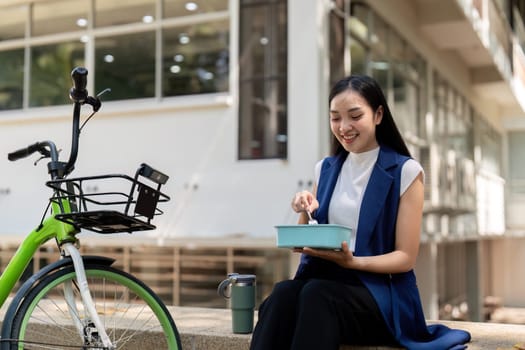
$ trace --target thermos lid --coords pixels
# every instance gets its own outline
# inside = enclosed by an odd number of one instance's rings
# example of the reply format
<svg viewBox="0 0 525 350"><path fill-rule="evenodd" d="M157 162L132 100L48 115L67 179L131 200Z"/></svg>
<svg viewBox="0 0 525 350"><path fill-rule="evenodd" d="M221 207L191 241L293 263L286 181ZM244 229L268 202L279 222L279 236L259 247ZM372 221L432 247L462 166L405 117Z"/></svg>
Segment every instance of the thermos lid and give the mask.
<svg viewBox="0 0 525 350"><path fill-rule="evenodd" d="M226 298L230 298L230 288L228 287L235 286L251 286L255 285L256 276L253 274L247 274L229 273L228 278L222 281L219 285L217 289L217 293L221 296Z"/></svg>
<svg viewBox="0 0 525 350"><path fill-rule="evenodd" d="M232 284L252 284L255 282L256 276L252 274L232 274L232 276L229 276L231 281L232 281Z"/></svg>

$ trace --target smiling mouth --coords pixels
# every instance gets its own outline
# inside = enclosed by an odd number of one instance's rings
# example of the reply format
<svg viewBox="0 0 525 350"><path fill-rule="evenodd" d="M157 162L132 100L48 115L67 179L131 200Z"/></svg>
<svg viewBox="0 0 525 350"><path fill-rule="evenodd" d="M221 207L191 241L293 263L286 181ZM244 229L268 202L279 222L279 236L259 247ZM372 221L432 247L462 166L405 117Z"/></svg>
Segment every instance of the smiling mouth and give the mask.
<svg viewBox="0 0 525 350"><path fill-rule="evenodd" d="M341 135L341 138L346 142L351 142L359 135L357 134L353 134L351 135Z"/></svg>

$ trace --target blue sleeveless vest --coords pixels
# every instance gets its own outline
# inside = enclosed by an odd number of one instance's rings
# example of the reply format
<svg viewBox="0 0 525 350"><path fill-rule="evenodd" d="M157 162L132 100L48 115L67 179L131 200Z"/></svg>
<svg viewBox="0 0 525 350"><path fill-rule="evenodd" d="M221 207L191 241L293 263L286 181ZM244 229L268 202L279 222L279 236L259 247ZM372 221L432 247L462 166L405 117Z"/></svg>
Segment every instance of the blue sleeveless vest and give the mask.
<svg viewBox="0 0 525 350"><path fill-rule="evenodd" d="M427 326L413 270L404 273L392 274L381 274L345 269L334 263L303 254L295 278L302 279L317 278L343 281L358 277L374 298L391 332L402 346L412 350L432 350L465 349L464 343L470 341L470 333L460 330L454 330L442 325ZM402 164L409 159L386 147L381 147L369 181L364 194L359 217L354 256L369 256L387 253L395 250L395 230L398 210ZM340 172L347 155L345 153L324 159L322 166L317 192L317 196L320 206L313 216L322 224L328 223L328 206Z"/></svg>

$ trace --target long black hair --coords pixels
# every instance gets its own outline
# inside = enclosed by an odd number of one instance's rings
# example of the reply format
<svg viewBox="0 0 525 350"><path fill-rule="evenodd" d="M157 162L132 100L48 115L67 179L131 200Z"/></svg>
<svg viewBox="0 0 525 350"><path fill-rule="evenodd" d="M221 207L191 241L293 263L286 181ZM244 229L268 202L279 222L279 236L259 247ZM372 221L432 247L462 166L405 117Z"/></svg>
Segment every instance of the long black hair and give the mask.
<svg viewBox="0 0 525 350"><path fill-rule="evenodd" d="M334 97L345 91L351 90L357 93L365 99L375 113L381 105L383 110L383 116L380 124L376 126L376 140L380 146L387 146L399 153L406 156L411 157L410 153L395 123L392 115L387 103L383 92L376 80L371 77L364 75L350 75L338 81L332 88L329 95L329 105ZM343 152L347 152L337 139L332 134L332 149L335 155Z"/></svg>

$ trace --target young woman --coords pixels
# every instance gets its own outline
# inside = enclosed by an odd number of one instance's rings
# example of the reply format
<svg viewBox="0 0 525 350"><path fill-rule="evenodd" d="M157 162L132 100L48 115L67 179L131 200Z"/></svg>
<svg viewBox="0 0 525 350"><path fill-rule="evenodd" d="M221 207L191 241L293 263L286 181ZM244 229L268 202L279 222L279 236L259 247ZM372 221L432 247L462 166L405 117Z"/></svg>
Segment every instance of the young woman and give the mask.
<svg viewBox="0 0 525 350"><path fill-rule="evenodd" d="M409 349L427 349L431 350L464 349L471 335L463 330L453 330L441 325L427 326L424 316L413 270L418 253L424 200L424 175L421 165L412 158L396 126L381 89L375 80L366 76L351 75L335 84L329 96L330 124L335 146L334 156L326 158L316 165L316 183L312 192L304 191L295 194L291 204L293 210L300 214L299 224L307 223L307 211L312 213L320 224L334 223L351 227L356 239L351 242L343 242L340 251L318 250L305 247L294 251L302 252L301 262L293 280L282 281L276 284L271 294L259 307L259 319L253 334L251 350L306 349L338 350L340 344L387 345L402 346Z"/></svg>

